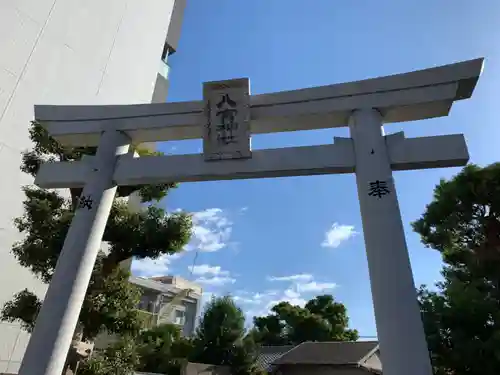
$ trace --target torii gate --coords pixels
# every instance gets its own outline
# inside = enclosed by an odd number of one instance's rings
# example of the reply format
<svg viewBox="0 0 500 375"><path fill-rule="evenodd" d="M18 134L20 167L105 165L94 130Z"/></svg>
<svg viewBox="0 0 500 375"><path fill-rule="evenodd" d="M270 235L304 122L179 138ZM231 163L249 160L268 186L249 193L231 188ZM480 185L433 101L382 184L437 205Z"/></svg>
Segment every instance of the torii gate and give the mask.
<svg viewBox="0 0 500 375"><path fill-rule="evenodd" d="M60 375L81 308L117 186L173 182L203 181L327 174L355 173L358 191L374 307L384 375L431 375L432 371L415 289L392 171L460 166L466 165L469 157L464 137L460 134L406 139L402 132L384 136L383 124L447 116L454 101L470 98L482 70L483 58L430 69L361 81L269 94L250 96L248 79L242 79L204 84L204 101L154 104L95 106L35 106L35 116L55 139L67 146L98 146L96 155L77 162L46 163L41 168L34 183L43 188L83 187L79 206L66 239L20 369L19 375ZM334 138L334 144L250 151L250 134L329 128L349 126L351 138ZM130 143L204 138L204 154L133 158L128 152Z"/></svg>

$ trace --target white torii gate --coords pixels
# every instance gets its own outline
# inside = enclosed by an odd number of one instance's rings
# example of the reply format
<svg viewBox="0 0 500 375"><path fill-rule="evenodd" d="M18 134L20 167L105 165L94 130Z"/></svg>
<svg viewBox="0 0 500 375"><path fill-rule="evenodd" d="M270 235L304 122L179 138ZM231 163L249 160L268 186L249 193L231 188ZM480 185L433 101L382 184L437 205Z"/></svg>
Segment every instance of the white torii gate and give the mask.
<svg viewBox="0 0 500 375"><path fill-rule="evenodd" d="M482 70L483 58L440 67L355 82L261 95L250 96L248 79L207 83L204 87L204 101L154 104L98 106L35 106L35 116L55 139L67 146L98 146L96 155L77 162L46 163L41 167L34 183L43 188L84 187L79 204L19 371L19 375L60 375L85 295L117 186L175 182L222 180L306 175L355 173L358 191L374 307L384 375L431 375L432 371L415 289L392 171L460 166L467 164L469 157L463 134L406 139L402 132L384 136L383 124L447 116L454 101L470 98ZM250 134L329 128L349 126L351 138L335 138L333 144L316 146L250 151ZM131 143L204 138L204 154L134 158L128 151Z"/></svg>

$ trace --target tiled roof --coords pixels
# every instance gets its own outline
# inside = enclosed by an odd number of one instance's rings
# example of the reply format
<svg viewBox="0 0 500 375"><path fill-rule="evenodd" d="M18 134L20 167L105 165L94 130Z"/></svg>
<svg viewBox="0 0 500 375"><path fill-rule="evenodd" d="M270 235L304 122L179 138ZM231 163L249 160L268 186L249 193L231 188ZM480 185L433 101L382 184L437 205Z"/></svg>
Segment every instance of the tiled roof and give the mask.
<svg viewBox="0 0 500 375"><path fill-rule="evenodd" d="M280 358L283 355L294 348L294 345L286 345L284 346L262 346L259 351L256 362L256 365L259 370L267 371L269 369L273 362Z"/></svg>
<svg viewBox="0 0 500 375"><path fill-rule="evenodd" d="M209 364L188 362L182 366L181 373L183 375L231 375L230 368L227 366L213 365ZM159 375L158 373L154 375Z"/></svg>
<svg viewBox="0 0 500 375"><path fill-rule="evenodd" d="M340 365L357 364L374 349L378 346L378 342L374 341L360 341L356 342L305 342L297 346L273 362L273 365L290 364L313 364L336 365Z"/></svg>

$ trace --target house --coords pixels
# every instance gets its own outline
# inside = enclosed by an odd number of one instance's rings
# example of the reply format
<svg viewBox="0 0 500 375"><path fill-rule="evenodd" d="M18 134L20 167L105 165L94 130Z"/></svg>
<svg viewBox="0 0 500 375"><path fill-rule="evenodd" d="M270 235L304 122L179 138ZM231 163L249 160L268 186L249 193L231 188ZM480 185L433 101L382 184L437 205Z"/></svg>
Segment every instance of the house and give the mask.
<svg viewBox="0 0 500 375"><path fill-rule="evenodd" d="M305 342L293 347L288 346L264 347L262 348L257 360L257 365L260 369L276 375L357 375L382 374L382 365L380 359L380 355L378 342L374 341L358 341L356 342Z"/></svg>
<svg viewBox="0 0 500 375"><path fill-rule="evenodd" d="M261 347L256 363L258 369L273 375L376 375L382 375L382 369L378 341L358 341L356 342L305 342L295 346L267 346ZM181 375L231 375L230 368L226 366L220 366L208 364L187 362L182 366ZM154 374L135 373L135 375L160 375Z"/></svg>

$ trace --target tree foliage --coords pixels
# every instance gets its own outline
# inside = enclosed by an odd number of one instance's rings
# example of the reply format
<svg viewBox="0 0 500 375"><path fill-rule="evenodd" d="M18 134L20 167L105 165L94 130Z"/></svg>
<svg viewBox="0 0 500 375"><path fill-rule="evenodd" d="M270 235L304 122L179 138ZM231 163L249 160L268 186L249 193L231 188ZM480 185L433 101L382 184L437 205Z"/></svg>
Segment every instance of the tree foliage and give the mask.
<svg viewBox="0 0 500 375"><path fill-rule="evenodd" d="M193 345L192 341L186 338L182 337L180 328L172 324L164 324L147 331L141 333L137 340L138 352L140 359L139 365L136 368L137 371L152 373L157 373L173 375L180 374L182 365L187 361L193 350Z"/></svg>
<svg viewBox="0 0 500 375"><path fill-rule="evenodd" d="M162 255L179 252L189 240L191 232L191 218L183 213L168 214L154 204L139 210L130 210L125 201L118 199L114 201L104 234L108 247L107 251L101 251L93 271L92 277L79 319L82 340L92 340L99 332L121 333L137 333L141 323L134 309L137 304L139 296L138 291L128 283L128 272L119 267L120 263L132 257L141 258L156 258ZM23 236L22 240L13 245L12 252L20 265L27 268L38 278L45 283L50 283L65 238L73 217L75 206L82 189L70 189L69 194L28 186L25 189L24 214L15 220L15 225ZM56 161L68 162L81 160L85 156L95 155L96 148L65 148L52 138L48 134L40 124L33 122L29 132L34 147L23 154L21 170L35 177L42 163ZM13 299L4 305L0 316L2 320L20 322L23 328L29 331L33 328L41 303L34 293L24 290L15 295ZM156 184L158 185L118 187L117 197L127 197L135 193L144 202L162 199L175 184ZM136 149L141 155L147 155L152 153L146 150Z"/></svg>
<svg viewBox="0 0 500 375"><path fill-rule="evenodd" d="M245 320L243 313L229 296L214 298L206 305L193 338L182 337L179 327L172 324L165 324L143 332L136 337L133 344L136 357L130 354L131 346L129 339L124 338L124 342L84 362L85 375L108 375L107 370L120 359L119 365L113 375L129 375L132 370L144 372L174 375L180 373L183 364L188 362L195 362L216 365L229 366L233 375L244 375L255 374L256 347L250 335L246 335L244 326Z"/></svg>
<svg viewBox="0 0 500 375"><path fill-rule="evenodd" d="M193 349L192 340L182 337L179 326L171 324L163 324L134 336L122 336L119 340L102 351L94 353L91 357L82 362L78 370L78 375L130 375L138 371L142 372L174 375L180 373L182 366L187 360Z"/></svg>
<svg viewBox="0 0 500 375"><path fill-rule="evenodd" d="M126 336L111 345L101 352L94 353L92 357L84 361L83 360L77 370L78 375L131 375L140 364L140 358L135 340L131 336Z"/></svg>
<svg viewBox="0 0 500 375"><path fill-rule="evenodd" d="M296 306L292 305L288 302L281 302L272 307L270 315L254 318L254 328L251 334L256 342L263 345L295 345L307 341L350 341L357 340L358 334L356 330L348 329L348 320L347 311L344 305L335 301L332 295L322 295L314 298L307 302L304 307Z"/></svg>
<svg viewBox="0 0 500 375"><path fill-rule="evenodd" d="M256 353L254 343L250 337L246 337L245 322L245 318L242 310L238 307L230 296L226 296L219 298L214 298L206 305L198 326L194 340L194 346L190 361L195 362L217 365L223 365L230 366L233 374L238 375L242 375L249 374L255 371L253 367Z"/></svg>
<svg viewBox="0 0 500 375"><path fill-rule="evenodd" d="M99 333L105 330L110 333L134 333L139 331L142 322L135 310L139 301L140 293L136 287L128 283L129 273L125 269L117 268L110 274L104 276L100 273L99 260L96 265L80 315L79 321L82 339L87 340L95 338ZM15 295L13 300L7 302L2 309L0 316L2 320L11 322L18 321L25 330L29 332L33 330L38 312L42 303L35 294L25 289Z"/></svg>
<svg viewBox="0 0 500 375"><path fill-rule="evenodd" d="M435 189L433 200L427 207L421 218L413 223L413 228L420 236L425 245L440 252L445 264L442 273L444 281L436 284L434 291L422 286L419 291L419 301L432 359L436 375L492 375L500 373L500 186L500 162L483 168L473 165L466 166L457 176L448 181L442 180Z"/></svg>

